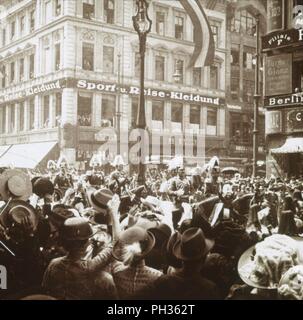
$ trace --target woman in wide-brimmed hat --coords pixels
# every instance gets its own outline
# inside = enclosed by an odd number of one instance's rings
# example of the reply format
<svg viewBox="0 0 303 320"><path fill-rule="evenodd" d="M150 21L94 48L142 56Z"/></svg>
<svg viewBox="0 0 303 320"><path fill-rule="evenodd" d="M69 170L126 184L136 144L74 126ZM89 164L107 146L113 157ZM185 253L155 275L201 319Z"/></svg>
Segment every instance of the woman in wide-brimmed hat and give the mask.
<svg viewBox="0 0 303 320"><path fill-rule="evenodd" d="M123 299L129 298L138 291L149 285L162 275L161 271L145 266L145 258L152 250L155 244L155 237L151 232L137 226L134 226L121 233L113 249L113 255L116 260L121 262L113 266L112 274L115 282L119 297Z"/></svg>

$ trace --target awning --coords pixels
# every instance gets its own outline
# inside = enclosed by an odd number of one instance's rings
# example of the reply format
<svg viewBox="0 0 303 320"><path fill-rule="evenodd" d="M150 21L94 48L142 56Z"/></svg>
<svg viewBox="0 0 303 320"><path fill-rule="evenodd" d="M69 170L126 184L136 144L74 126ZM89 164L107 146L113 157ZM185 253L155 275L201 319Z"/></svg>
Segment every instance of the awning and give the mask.
<svg viewBox="0 0 303 320"><path fill-rule="evenodd" d="M34 169L47 155L55 146L58 143L55 141L51 142L44 142L40 143L24 144L12 145L10 149L5 152L2 157L0 153L0 167L12 166L15 168L23 168Z"/></svg>
<svg viewBox="0 0 303 320"><path fill-rule="evenodd" d="M5 146L0 146L0 157L7 152L7 151L11 146L12 145L7 145Z"/></svg>
<svg viewBox="0 0 303 320"><path fill-rule="evenodd" d="M284 145L279 148L273 149L270 151L274 154L282 154L299 153L303 153L303 137L288 137Z"/></svg>

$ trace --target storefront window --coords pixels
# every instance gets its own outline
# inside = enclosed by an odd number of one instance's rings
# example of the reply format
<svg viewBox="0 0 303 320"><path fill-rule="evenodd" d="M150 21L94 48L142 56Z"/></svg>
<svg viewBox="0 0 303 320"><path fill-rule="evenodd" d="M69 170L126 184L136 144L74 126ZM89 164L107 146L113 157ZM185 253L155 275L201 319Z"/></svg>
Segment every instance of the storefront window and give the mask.
<svg viewBox="0 0 303 320"><path fill-rule="evenodd" d="M156 74L155 79L159 81L164 81L165 63L165 57L161 56L156 56L155 67L156 70L155 71Z"/></svg>
<svg viewBox="0 0 303 320"><path fill-rule="evenodd" d="M91 96L84 93L79 93L78 98L78 124L81 126L91 126L92 122L91 120L92 114L92 98Z"/></svg>
<svg viewBox="0 0 303 320"><path fill-rule="evenodd" d="M22 102L20 103L19 112L19 129L20 131L24 131L24 102Z"/></svg>
<svg viewBox="0 0 303 320"><path fill-rule="evenodd" d="M212 108L208 108L207 113L207 129L206 131L207 135L211 135L215 136L217 133L217 109Z"/></svg>
<svg viewBox="0 0 303 320"><path fill-rule="evenodd" d="M116 109L116 97L112 95L102 95L102 105L101 120L107 122L108 122L109 125L113 127L115 125Z"/></svg>
<svg viewBox="0 0 303 320"><path fill-rule="evenodd" d="M90 43L83 43L82 58L82 66L84 70L88 70L93 71L94 69L94 45Z"/></svg>
<svg viewBox="0 0 303 320"><path fill-rule="evenodd" d="M103 46L103 71L109 73L113 74L114 72L114 47L107 46Z"/></svg>
<svg viewBox="0 0 303 320"><path fill-rule="evenodd" d="M43 97L43 128L48 128L49 126L49 117L50 103L50 99L49 95Z"/></svg>
<svg viewBox="0 0 303 320"><path fill-rule="evenodd" d="M104 19L106 23L110 24L114 24L115 12L115 1L113 0L104 0Z"/></svg>

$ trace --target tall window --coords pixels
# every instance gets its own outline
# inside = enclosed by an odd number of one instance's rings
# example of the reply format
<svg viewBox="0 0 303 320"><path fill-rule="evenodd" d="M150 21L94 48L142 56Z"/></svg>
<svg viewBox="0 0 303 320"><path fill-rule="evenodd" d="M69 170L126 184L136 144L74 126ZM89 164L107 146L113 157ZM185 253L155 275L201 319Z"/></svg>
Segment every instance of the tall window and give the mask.
<svg viewBox="0 0 303 320"><path fill-rule="evenodd" d="M6 131L6 106L2 106L0 110L1 120L0 118L1 124L1 133L5 133Z"/></svg>
<svg viewBox="0 0 303 320"><path fill-rule="evenodd" d="M255 18L249 13L245 10L238 11L238 9L235 13L235 16L231 19L229 29L233 32L246 34L252 36L254 33Z"/></svg>
<svg viewBox="0 0 303 320"><path fill-rule="evenodd" d="M25 16L22 16L20 19L20 34L23 35L25 31Z"/></svg>
<svg viewBox="0 0 303 320"><path fill-rule="evenodd" d="M159 101L153 100L152 105L152 120L155 121L157 121L153 124L153 128L156 124L157 128L155 129L162 129L164 120L164 101Z"/></svg>
<svg viewBox="0 0 303 320"><path fill-rule="evenodd" d="M51 53L50 46L48 45L44 47L44 69L46 74L50 73L52 70L51 57Z"/></svg>
<svg viewBox="0 0 303 320"><path fill-rule="evenodd" d="M43 97L43 128L48 128L49 126L49 117L50 103L50 99L49 95L47 95Z"/></svg>
<svg viewBox="0 0 303 320"><path fill-rule="evenodd" d="M246 69L253 69L253 54L249 52L243 52L243 67Z"/></svg>
<svg viewBox="0 0 303 320"><path fill-rule="evenodd" d="M156 14L156 33L163 36L165 35L165 29L166 13L163 11L157 11Z"/></svg>
<svg viewBox="0 0 303 320"><path fill-rule="evenodd" d="M21 58L19 62L19 69L20 81L23 81L24 79L24 58Z"/></svg>
<svg viewBox="0 0 303 320"><path fill-rule="evenodd" d="M56 117L56 125L57 127L60 123L62 111L62 94L60 93L56 93L55 97L56 101L55 103Z"/></svg>
<svg viewBox="0 0 303 320"><path fill-rule="evenodd" d="M178 39L182 40L183 39L184 31L184 18L180 16L175 16L175 38Z"/></svg>
<svg viewBox="0 0 303 320"><path fill-rule="evenodd" d="M177 82L179 83L183 83L184 79L184 61L180 59L175 59L175 63L174 68L175 66L174 74L178 74L179 76L179 78Z"/></svg>
<svg viewBox="0 0 303 320"><path fill-rule="evenodd" d="M24 131L24 102L21 102L19 106L19 129L20 131Z"/></svg>
<svg viewBox="0 0 303 320"><path fill-rule="evenodd" d="M201 109L200 106L196 105L190 105L190 122L191 124L195 124L200 125L200 113Z"/></svg>
<svg viewBox="0 0 303 320"><path fill-rule="evenodd" d="M83 69L93 71L94 69L94 44L88 43L83 43L82 58Z"/></svg>
<svg viewBox="0 0 303 320"><path fill-rule="evenodd" d="M14 132L15 130L15 106L14 104L10 106L10 121L9 132Z"/></svg>
<svg viewBox="0 0 303 320"><path fill-rule="evenodd" d="M6 28L4 27L2 31L2 43L4 47L6 44Z"/></svg>
<svg viewBox="0 0 303 320"><path fill-rule="evenodd" d="M55 44L55 71L60 70L61 64L61 47L60 43L56 43L58 44Z"/></svg>
<svg viewBox="0 0 303 320"><path fill-rule="evenodd" d="M239 96L239 78L235 77L232 77L231 80L231 96L232 100L238 100Z"/></svg>
<svg viewBox="0 0 303 320"><path fill-rule="evenodd" d="M15 36L15 26L16 24L14 20L11 24L11 39L12 41Z"/></svg>
<svg viewBox="0 0 303 320"><path fill-rule="evenodd" d="M45 4L45 22L46 24L50 22L52 19L52 1L46 1Z"/></svg>
<svg viewBox="0 0 303 320"><path fill-rule="evenodd" d="M140 53L138 52L135 53L134 66L134 76L137 78L141 77L140 76Z"/></svg>
<svg viewBox="0 0 303 320"><path fill-rule="evenodd" d="M132 97L132 103L131 120L131 127L134 128L136 124L138 110L139 100L137 97Z"/></svg>
<svg viewBox="0 0 303 320"><path fill-rule="evenodd" d="M234 66L239 66L239 51L232 49L231 52L231 65Z"/></svg>
<svg viewBox="0 0 303 320"><path fill-rule="evenodd" d="M183 117L183 105L182 103L174 102L171 105L171 121L173 122L177 122L182 123Z"/></svg>
<svg viewBox="0 0 303 320"><path fill-rule="evenodd" d="M29 78L32 79L34 78L35 66L35 54L31 54L30 56L29 63L30 61L29 66Z"/></svg>
<svg viewBox="0 0 303 320"><path fill-rule="evenodd" d="M107 46L103 46L103 71L109 73L113 74L114 72L114 47Z"/></svg>
<svg viewBox="0 0 303 320"><path fill-rule="evenodd" d="M164 81L165 65L165 57L161 56L156 56L155 59L155 79L159 81Z"/></svg>
<svg viewBox="0 0 303 320"><path fill-rule="evenodd" d="M95 1L93 0L83 0L83 18L88 19L90 20L94 18L95 14Z"/></svg>
<svg viewBox="0 0 303 320"><path fill-rule="evenodd" d="M30 14L30 30L31 32L35 30L35 10L32 10Z"/></svg>
<svg viewBox="0 0 303 320"><path fill-rule="evenodd" d="M13 82L15 81L15 62L11 62L10 65L10 77L11 75L10 79L12 83Z"/></svg>
<svg viewBox="0 0 303 320"><path fill-rule="evenodd" d="M102 121L106 121L106 122L110 123L111 126L114 126L116 113L116 97L113 95L107 95L103 94L102 97L102 108L101 117Z"/></svg>
<svg viewBox="0 0 303 320"><path fill-rule="evenodd" d="M243 81L243 98L244 102L253 103L254 89L254 81L244 80Z"/></svg>
<svg viewBox="0 0 303 320"><path fill-rule="evenodd" d="M3 65L1 67L1 78L2 88L5 88L6 86L6 77L7 79L6 71L6 67L7 66Z"/></svg>
<svg viewBox="0 0 303 320"><path fill-rule="evenodd" d="M92 114L92 99L91 95L86 94L81 92L81 93L78 94L78 124L81 126L91 126L92 122L91 120Z"/></svg>
<svg viewBox="0 0 303 320"><path fill-rule="evenodd" d="M198 68L194 67L193 70L193 85L195 86L199 86L200 88L202 79L201 76L201 69L199 66Z"/></svg>
<svg viewBox="0 0 303 320"><path fill-rule="evenodd" d="M207 129L206 131L207 135L216 135L217 133L217 109L212 108L208 108L207 113Z"/></svg>
<svg viewBox="0 0 303 320"><path fill-rule="evenodd" d="M104 0L104 20L105 22L110 24L114 24L115 16L115 1L113 0Z"/></svg>
<svg viewBox="0 0 303 320"><path fill-rule="evenodd" d="M34 98L33 98L29 100L29 126L30 130L33 130L35 127L35 107Z"/></svg>
<svg viewBox="0 0 303 320"><path fill-rule="evenodd" d="M218 89L219 87L218 71L218 67L216 66L210 66L210 88L213 89Z"/></svg>
<svg viewBox="0 0 303 320"><path fill-rule="evenodd" d="M219 26L215 25L211 25L211 28L214 40L215 46L218 47L219 45Z"/></svg>
<svg viewBox="0 0 303 320"><path fill-rule="evenodd" d="M55 15L57 16L61 15L61 0L55 0Z"/></svg>

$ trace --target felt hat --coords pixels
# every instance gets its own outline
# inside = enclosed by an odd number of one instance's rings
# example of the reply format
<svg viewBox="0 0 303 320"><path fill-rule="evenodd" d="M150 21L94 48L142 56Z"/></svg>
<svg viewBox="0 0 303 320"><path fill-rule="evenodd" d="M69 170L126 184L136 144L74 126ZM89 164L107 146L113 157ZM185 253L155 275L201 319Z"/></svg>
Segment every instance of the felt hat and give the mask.
<svg viewBox="0 0 303 320"><path fill-rule="evenodd" d="M114 195L112 191L106 188L104 188L97 190L94 188L90 188L87 190L87 194L90 205L98 212L106 214L108 209L107 204L113 197Z"/></svg>
<svg viewBox="0 0 303 320"><path fill-rule="evenodd" d="M84 218L74 217L70 218L68 218L64 223L60 231L60 236L61 234L62 239L69 240L87 240L93 236L94 234L93 230L88 220Z"/></svg>

